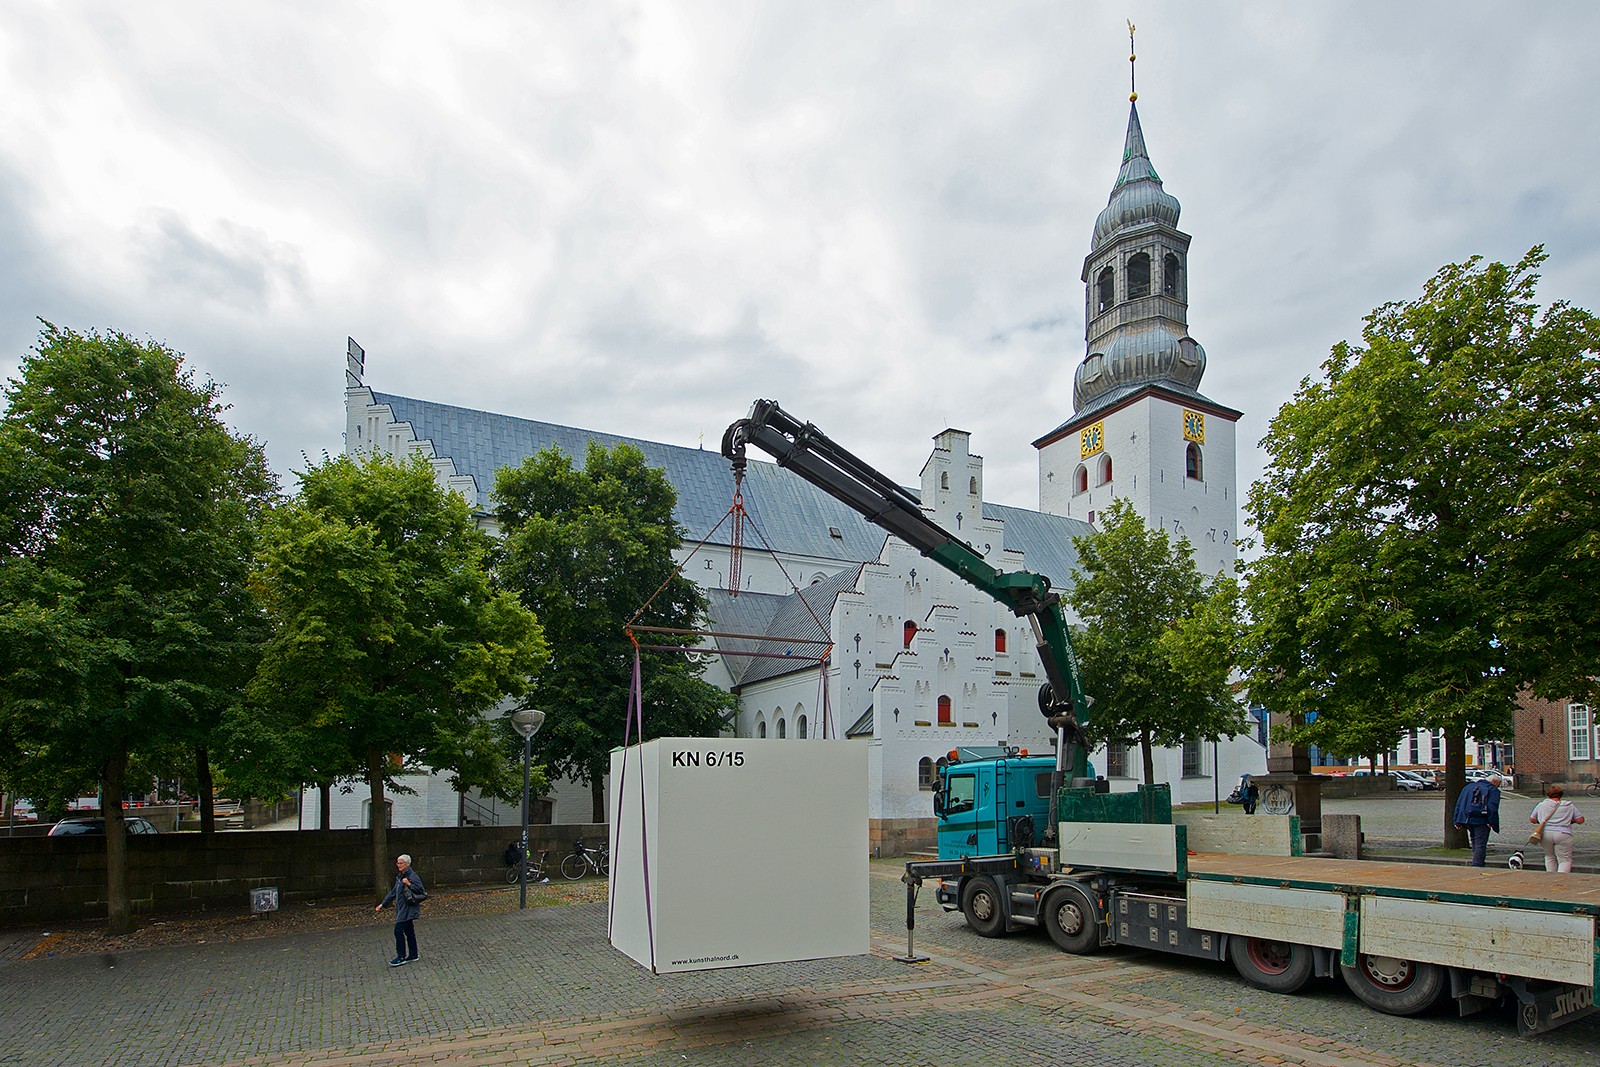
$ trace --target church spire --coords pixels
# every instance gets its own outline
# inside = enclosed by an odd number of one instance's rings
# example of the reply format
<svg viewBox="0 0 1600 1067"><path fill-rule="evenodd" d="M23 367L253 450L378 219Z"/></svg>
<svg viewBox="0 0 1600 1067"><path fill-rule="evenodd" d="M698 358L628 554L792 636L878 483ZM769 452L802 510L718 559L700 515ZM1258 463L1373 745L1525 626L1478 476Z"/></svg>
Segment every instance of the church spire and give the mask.
<svg viewBox="0 0 1600 1067"><path fill-rule="evenodd" d="M1133 42L1134 28L1130 21L1130 109L1121 166L1106 205L1097 217L1083 274L1086 285L1086 357L1075 374L1074 409L1080 413L1112 401L1129 387L1158 384L1191 392L1198 386L1205 364L1204 350L1187 334L1187 254L1190 237L1177 229L1181 208L1177 199L1166 192L1150 159L1137 108Z"/></svg>

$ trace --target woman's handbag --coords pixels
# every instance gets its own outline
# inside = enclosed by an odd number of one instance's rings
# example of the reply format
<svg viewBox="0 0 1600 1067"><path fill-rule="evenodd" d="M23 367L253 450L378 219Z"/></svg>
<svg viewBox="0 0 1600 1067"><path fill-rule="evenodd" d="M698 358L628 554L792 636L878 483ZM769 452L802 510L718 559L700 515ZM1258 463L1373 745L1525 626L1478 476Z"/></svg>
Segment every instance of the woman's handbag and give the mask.
<svg viewBox="0 0 1600 1067"><path fill-rule="evenodd" d="M415 905L427 900L429 896L427 892L423 890L413 890L408 883L402 881L401 886L402 895L406 903Z"/></svg>
<svg viewBox="0 0 1600 1067"><path fill-rule="evenodd" d="M1542 836L1546 825L1554 815L1564 801L1556 801L1553 806L1550 812L1538 826L1528 837L1528 843L1533 844L1542 844Z"/></svg>

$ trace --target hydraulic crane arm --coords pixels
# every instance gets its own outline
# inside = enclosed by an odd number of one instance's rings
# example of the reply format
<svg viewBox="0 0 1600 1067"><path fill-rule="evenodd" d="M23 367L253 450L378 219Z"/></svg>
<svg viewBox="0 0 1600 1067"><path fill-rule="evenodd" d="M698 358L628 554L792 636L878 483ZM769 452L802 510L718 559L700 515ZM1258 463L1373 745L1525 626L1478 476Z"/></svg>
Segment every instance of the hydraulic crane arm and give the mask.
<svg viewBox="0 0 1600 1067"><path fill-rule="evenodd" d="M744 476L747 445L754 445L773 457L779 466L789 469L958 576L1030 620L1047 683L1040 691L1039 706L1058 735L1058 769L1077 779L1087 774L1087 749L1082 727L1087 704L1059 598L1045 576L1026 571L1003 572L990 565L975 549L930 520L915 497L811 425L795 419L772 400L756 400L748 416L730 425L722 438L722 454L731 461L737 478Z"/></svg>

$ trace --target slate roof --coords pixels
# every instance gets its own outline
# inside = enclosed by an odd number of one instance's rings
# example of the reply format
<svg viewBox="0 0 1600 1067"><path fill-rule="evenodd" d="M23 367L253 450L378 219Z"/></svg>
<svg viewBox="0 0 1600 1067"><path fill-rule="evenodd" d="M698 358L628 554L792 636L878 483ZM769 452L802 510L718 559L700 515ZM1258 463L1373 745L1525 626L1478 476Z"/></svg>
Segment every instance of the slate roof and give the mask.
<svg viewBox="0 0 1600 1067"><path fill-rule="evenodd" d="M759 641L723 638L714 639L719 649L761 652L761 656L730 655L727 662L736 684L746 684L814 666L827 645L808 643L828 641L827 621L838 593L854 588L862 568L856 565L787 595L741 593L736 597L721 589L708 590L710 627L713 631L771 635L775 640Z"/></svg>
<svg viewBox="0 0 1600 1067"><path fill-rule="evenodd" d="M639 448L651 464L662 468L679 493L675 515L690 547L717 528L715 543L726 544L730 531L726 524L717 530L732 502L732 477L727 461L717 452L563 426L373 391L373 401L390 406L396 420L409 423L418 439L430 441L436 457L452 459L459 474L470 475L477 485L476 507L488 513L494 473L554 444L581 463L590 440L608 448L623 441ZM877 560L888 535L821 490L772 462L750 459L744 487L744 505L752 521L780 552L856 564ZM1025 569L1051 577L1054 588L1069 589L1078 558L1071 539L1094 532L1085 521L987 502L985 514L1005 521L1005 548L1023 550ZM798 611L812 625L804 608L790 598L745 594L713 605L719 618L717 629L795 637L807 634L779 628L778 613ZM816 614L826 620L834 594L853 585L858 568L845 568L843 586L831 580L807 589L807 601L826 594L827 600L815 603ZM747 552L763 549L753 530L745 536Z"/></svg>

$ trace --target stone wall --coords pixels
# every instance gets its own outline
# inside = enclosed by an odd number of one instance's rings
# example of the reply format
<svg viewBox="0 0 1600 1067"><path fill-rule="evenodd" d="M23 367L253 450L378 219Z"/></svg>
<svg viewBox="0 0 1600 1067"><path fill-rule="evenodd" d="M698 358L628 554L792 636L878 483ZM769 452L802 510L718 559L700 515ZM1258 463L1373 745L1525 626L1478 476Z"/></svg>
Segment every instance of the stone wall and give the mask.
<svg viewBox="0 0 1600 1067"><path fill-rule="evenodd" d="M149 835L128 838L129 885L132 911L137 915L246 908L250 889L275 885L283 902L371 895L371 833L365 830L326 831L218 831L209 843L198 833ZM107 912L104 837L0 837L0 926L104 918ZM504 881L503 851L519 834L516 827L391 828L388 832L389 854L410 853L431 893L466 885ZM553 861L571 850L574 838L597 844L608 839L604 823L532 827L532 850L550 849Z"/></svg>

